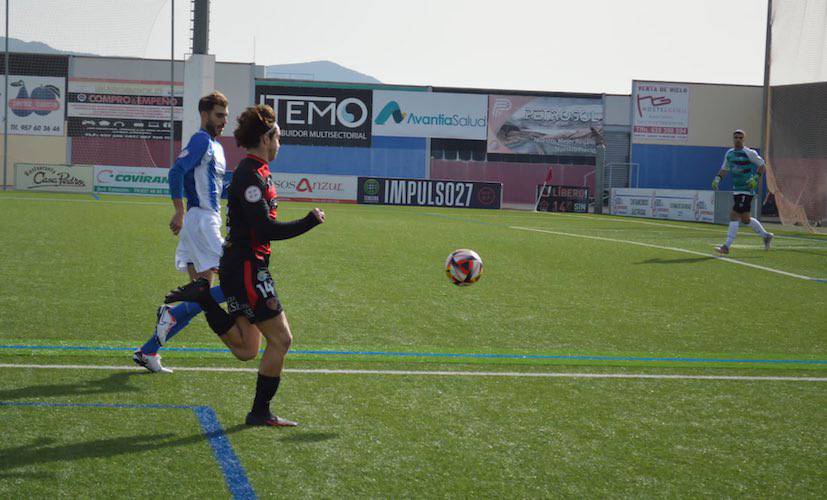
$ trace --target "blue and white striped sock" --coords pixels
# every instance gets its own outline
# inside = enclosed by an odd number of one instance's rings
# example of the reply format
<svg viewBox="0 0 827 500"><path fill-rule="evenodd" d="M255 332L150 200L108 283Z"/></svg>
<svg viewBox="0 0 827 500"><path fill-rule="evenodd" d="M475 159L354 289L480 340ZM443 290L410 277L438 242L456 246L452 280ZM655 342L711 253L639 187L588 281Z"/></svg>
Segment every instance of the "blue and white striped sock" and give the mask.
<svg viewBox="0 0 827 500"><path fill-rule="evenodd" d="M189 324L192 319L203 310L197 303L187 302L182 302L170 310L170 314L175 318L176 324L170 329L166 339L167 342ZM157 353L161 346L160 342L153 331L152 337L141 347L141 352L151 355ZM217 303L223 303L226 299L219 285L211 288L210 293Z"/></svg>

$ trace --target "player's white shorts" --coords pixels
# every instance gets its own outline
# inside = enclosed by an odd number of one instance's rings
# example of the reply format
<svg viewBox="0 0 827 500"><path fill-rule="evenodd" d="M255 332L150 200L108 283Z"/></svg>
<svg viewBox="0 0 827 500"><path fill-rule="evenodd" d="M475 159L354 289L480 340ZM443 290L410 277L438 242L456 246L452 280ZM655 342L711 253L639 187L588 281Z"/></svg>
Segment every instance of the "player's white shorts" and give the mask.
<svg viewBox="0 0 827 500"><path fill-rule="evenodd" d="M193 264L196 272L201 272L214 268L218 268L224 241L220 231L221 223L220 213L210 210L193 207L188 210L185 215L182 228L179 234L179 241L175 254L175 264L177 269L186 272L188 263Z"/></svg>

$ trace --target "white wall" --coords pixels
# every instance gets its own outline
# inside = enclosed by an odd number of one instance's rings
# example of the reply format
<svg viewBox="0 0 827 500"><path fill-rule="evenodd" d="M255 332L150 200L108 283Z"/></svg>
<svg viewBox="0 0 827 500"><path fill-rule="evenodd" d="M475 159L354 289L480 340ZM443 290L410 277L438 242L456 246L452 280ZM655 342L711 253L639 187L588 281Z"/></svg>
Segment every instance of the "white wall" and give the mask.
<svg viewBox="0 0 827 500"><path fill-rule="evenodd" d="M170 77L170 64L169 60L126 58L92 57L72 56L70 60L69 77L101 78L127 80L162 81L168 82ZM183 82L184 61L174 61L174 78L176 82Z"/></svg>
<svg viewBox="0 0 827 500"><path fill-rule="evenodd" d="M236 118L243 109L253 104L253 91L255 72L255 65L244 63L227 63L217 62L215 66L215 88L228 98L230 115L228 124L221 136L232 136Z"/></svg>
<svg viewBox="0 0 827 500"><path fill-rule="evenodd" d="M604 125L610 125L631 126L631 96L627 95L603 95L604 109Z"/></svg>

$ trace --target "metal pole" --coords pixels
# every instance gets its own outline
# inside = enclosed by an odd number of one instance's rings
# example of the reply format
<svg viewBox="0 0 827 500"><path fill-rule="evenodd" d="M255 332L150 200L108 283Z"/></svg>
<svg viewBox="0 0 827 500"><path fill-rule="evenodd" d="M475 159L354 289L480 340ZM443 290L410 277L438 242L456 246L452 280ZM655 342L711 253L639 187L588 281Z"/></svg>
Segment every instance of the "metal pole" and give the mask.
<svg viewBox="0 0 827 500"><path fill-rule="evenodd" d="M424 165L425 179L431 179L431 161L432 163L431 155L432 151L431 144L432 139L429 137L425 137L425 154ZM427 92L433 92L433 87L429 86ZM387 175L387 172L384 174Z"/></svg>
<svg viewBox="0 0 827 500"><path fill-rule="evenodd" d="M5 45L4 62L5 68L4 100L4 129L3 152L3 190L7 190L7 171L8 149L8 93L9 63L9 4L10 0L6 0L5 4Z"/></svg>
<svg viewBox="0 0 827 500"><path fill-rule="evenodd" d="M772 19L772 0L767 0L767 9L764 72L762 114L761 136L760 151L766 162L769 162L769 130L770 94L771 45ZM760 200L762 201L761 206L766 195L766 189L763 184L759 189ZM759 213L756 215L760 218L761 207L759 206ZM767 169L772 167L768 164Z"/></svg>
<svg viewBox="0 0 827 500"><path fill-rule="evenodd" d="M171 47L170 70L170 94L171 98L170 103L170 133L169 138L170 142L169 157L169 168L172 168L175 156L174 145L174 112L175 108L174 73L174 65L175 61L174 50L174 20L175 0L170 0L171 8Z"/></svg>
<svg viewBox="0 0 827 500"><path fill-rule="evenodd" d="M599 215L603 213L603 202L604 180L605 156L606 149L605 145L601 143L596 145L595 178L594 201L594 213Z"/></svg>
<svg viewBox="0 0 827 500"><path fill-rule="evenodd" d="M764 74L763 87L762 119L761 140L760 146L762 155L767 156L767 146L768 135L767 131L768 119L768 114L770 109L769 102L770 68L771 70L771 32L772 10L772 0L767 0L767 13L766 26L765 49Z"/></svg>

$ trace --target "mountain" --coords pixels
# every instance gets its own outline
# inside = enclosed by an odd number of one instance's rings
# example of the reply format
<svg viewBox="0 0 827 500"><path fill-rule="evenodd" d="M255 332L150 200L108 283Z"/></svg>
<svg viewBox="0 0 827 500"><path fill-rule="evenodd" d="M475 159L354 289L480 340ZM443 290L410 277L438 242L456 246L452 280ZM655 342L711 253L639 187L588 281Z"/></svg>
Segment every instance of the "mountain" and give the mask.
<svg viewBox="0 0 827 500"><path fill-rule="evenodd" d="M289 64L271 65L265 67L265 77L270 78L323 81L380 84L380 80L368 75L352 70L330 61L312 61L312 62Z"/></svg>
<svg viewBox="0 0 827 500"><path fill-rule="evenodd" d="M52 47L45 43L37 41L28 42L11 37L9 39L9 51L12 52L35 53L44 54L66 54L88 56L93 56L96 54L74 52L70 51L63 51ZM0 53L5 49L5 37L0 37Z"/></svg>
<svg viewBox="0 0 827 500"><path fill-rule="evenodd" d="M265 67L265 76L271 78L339 82L379 84L380 80L373 77L342 66L330 61L312 61L304 63L270 65ZM43 42L35 41L27 42L10 36L9 41L9 51L14 52L49 54L65 54L90 56L95 54L73 52L56 49ZM0 36L0 53L5 49L5 38Z"/></svg>

